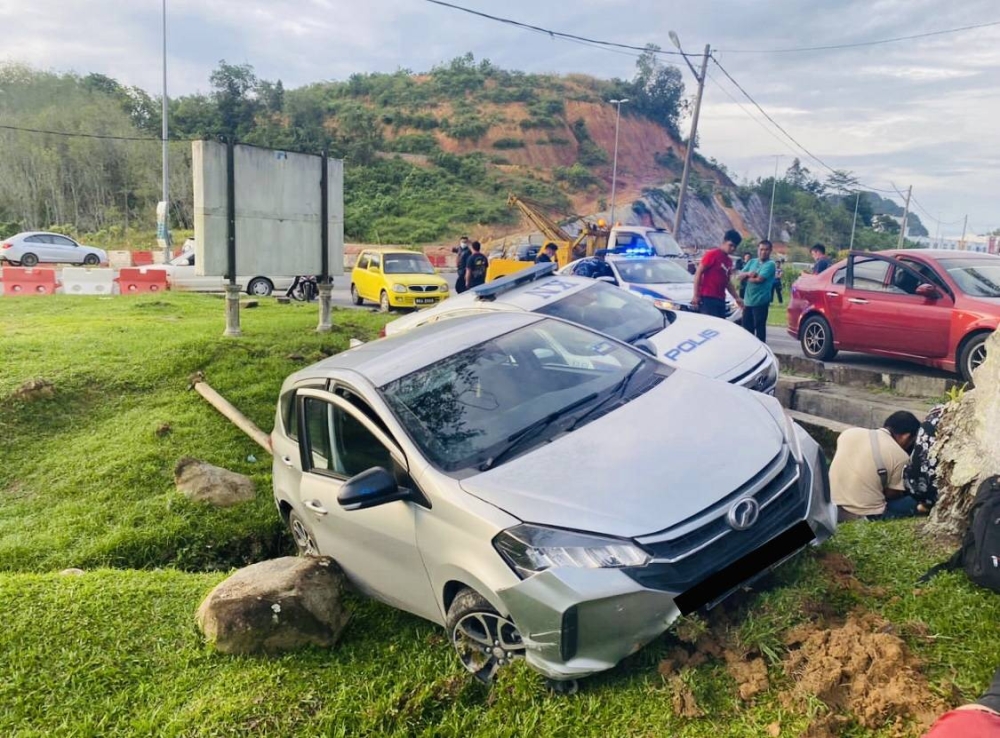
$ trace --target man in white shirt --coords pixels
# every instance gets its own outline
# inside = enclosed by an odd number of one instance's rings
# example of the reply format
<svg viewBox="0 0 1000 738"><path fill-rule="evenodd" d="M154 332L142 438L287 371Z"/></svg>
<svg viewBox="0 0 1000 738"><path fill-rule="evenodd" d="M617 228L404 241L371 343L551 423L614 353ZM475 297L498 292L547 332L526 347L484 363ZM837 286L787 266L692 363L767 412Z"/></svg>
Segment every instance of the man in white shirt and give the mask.
<svg viewBox="0 0 1000 738"><path fill-rule="evenodd" d="M904 472L920 423L911 412L899 411L889 416L879 430L852 428L843 432L838 439L836 453L829 469L832 500L838 506L838 518L843 521L863 517L870 519L890 519L915 515L917 511L917 500L905 493Z"/></svg>

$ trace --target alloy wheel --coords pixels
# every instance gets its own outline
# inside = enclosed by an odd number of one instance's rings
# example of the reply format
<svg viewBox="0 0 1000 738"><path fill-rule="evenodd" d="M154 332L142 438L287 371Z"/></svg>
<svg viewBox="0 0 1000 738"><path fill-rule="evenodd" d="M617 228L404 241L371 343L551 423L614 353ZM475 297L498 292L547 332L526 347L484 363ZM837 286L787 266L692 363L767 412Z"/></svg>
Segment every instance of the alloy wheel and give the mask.
<svg viewBox="0 0 1000 738"><path fill-rule="evenodd" d="M817 322L813 322L806 329L803 340L808 352L813 355L821 353L827 339L825 329L823 325Z"/></svg>
<svg viewBox="0 0 1000 738"><path fill-rule="evenodd" d="M307 556L319 556L318 548L311 534L302 522L294 515L290 522L290 527L293 538L300 555Z"/></svg>
<svg viewBox="0 0 1000 738"><path fill-rule="evenodd" d="M984 341L973 350L969 355L968 363L969 375L985 361L987 352L985 341Z"/></svg>
<svg viewBox="0 0 1000 738"><path fill-rule="evenodd" d="M453 644L465 668L478 679L487 683L491 682L497 670L514 659L524 657L525 647L517 628L511 620L493 612L478 611L469 613L460 619L452 631Z"/></svg>

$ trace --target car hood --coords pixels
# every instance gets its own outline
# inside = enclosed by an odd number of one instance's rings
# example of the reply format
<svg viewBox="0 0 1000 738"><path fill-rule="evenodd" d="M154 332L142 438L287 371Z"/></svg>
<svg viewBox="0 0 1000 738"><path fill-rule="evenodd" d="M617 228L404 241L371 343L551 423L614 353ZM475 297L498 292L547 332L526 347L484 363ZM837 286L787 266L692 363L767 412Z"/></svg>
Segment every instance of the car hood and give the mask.
<svg viewBox="0 0 1000 738"><path fill-rule="evenodd" d="M629 283L627 289L641 296L656 298L664 298L673 301L678 301L686 304L690 303L693 296L693 285L689 283L657 283L653 284Z"/></svg>
<svg viewBox="0 0 1000 738"><path fill-rule="evenodd" d="M737 387L679 370L650 391L598 419L491 470L461 481L464 490L526 522L629 538L654 533L690 518L745 484L781 452L785 432L764 404L777 402ZM739 437L731 432L739 427Z"/></svg>
<svg viewBox="0 0 1000 738"><path fill-rule="evenodd" d="M437 285L448 284L439 274L426 274L400 273L398 274L384 274L385 282L392 283L397 283L409 286L412 285Z"/></svg>
<svg viewBox="0 0 1000 738"><path fill-rule="evenodd" d="M668 327L648 339L655 348L660 359L674 366L711 377L731 380L740 374L750 371L769 355L765 345L743 328L732 322L696 313L677 311L675 321Z"/></svg>

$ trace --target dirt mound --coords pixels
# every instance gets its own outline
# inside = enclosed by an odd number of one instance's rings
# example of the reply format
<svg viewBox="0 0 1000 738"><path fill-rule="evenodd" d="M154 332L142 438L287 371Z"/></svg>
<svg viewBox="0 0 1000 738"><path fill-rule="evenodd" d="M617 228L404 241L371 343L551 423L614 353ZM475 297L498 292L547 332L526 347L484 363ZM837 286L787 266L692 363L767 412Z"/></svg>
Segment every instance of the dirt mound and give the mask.
<svg viewBox="0 0 1000 738"><path fill-rule="evenodd" d="M811 738L839 734L846 723L855 722L869 730L891 725L895 735L907 735L909 722L915 734L930 725L936 716L947 709L947 705L930 691L927 681L919 670L920 664L887 621L872 613L854 613L840 626L825 628L810 624L791 629L784 640L790 651L784 662L784 668L794 685L790 693L781 698L791 709L804 709L813 699L820 699L832 712L815 722L806 734Z"/></svg>

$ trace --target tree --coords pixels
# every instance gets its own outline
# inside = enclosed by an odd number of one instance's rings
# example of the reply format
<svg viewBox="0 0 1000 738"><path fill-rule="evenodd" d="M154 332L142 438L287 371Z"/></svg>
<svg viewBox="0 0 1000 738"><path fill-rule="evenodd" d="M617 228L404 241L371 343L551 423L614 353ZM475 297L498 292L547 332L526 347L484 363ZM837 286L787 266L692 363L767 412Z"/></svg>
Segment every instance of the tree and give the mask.
<svg viewBox="0 0 1000 738"><path fill-rule="evenodd" d="M900 230L900 225L893 216L885 214L874 215L871 223L872 227L876 232L892 234L898 234Z"/></svg>
<svg viewBox="0 0 1000 738"><path fill-rule="evenodd" d="M626 114L630 109L664 125L675 137L679 138L679 122L684 91L684 86L680 72L676 67L664 65L657 56L660 47L650 44L637 60L636 64L637 72L632 82L628 84L626 94L630 99L630 105L622 111Z"/></svg>
<svg viewBox="0 0 1000 738"><path fill-rule="evenodd" d="M252 130L260 104L257 98L258 80L250 64L233 65L221 60L217 69L210 74L210 82L213 88L212 98L218 108L220 128L218 133L241 138Z"/></svg>
<svg viewBox="0 0 1000 738"><path fill-rule="evenodd" d="M859 183L857 179L851 172L844 170L834 170L834 172L827 177L825 186L827 190L841 194L845 194L855 191Z"/></svg>

